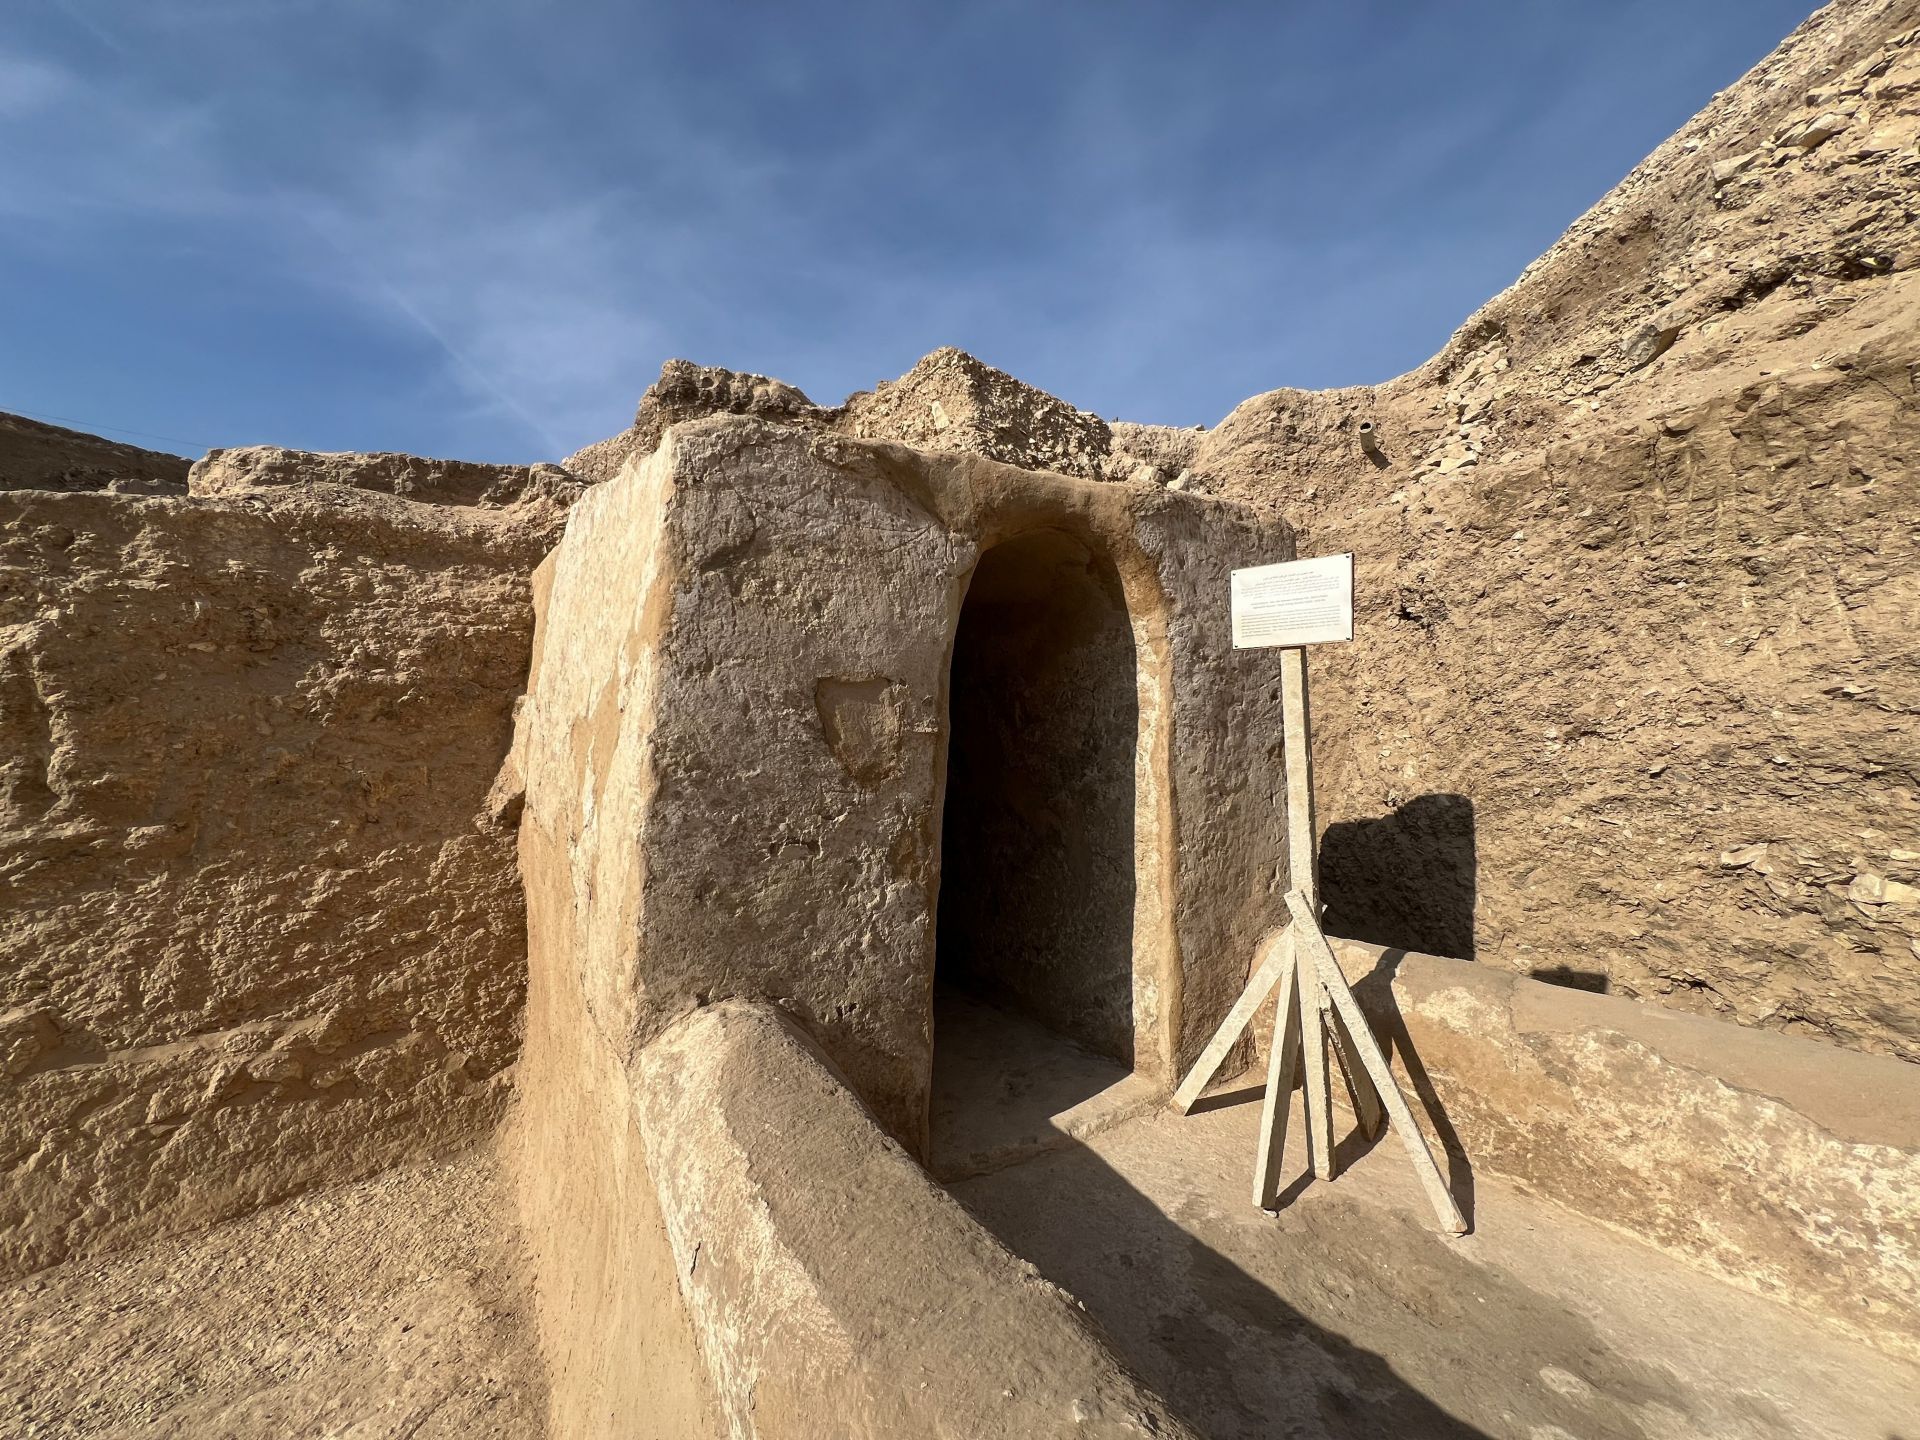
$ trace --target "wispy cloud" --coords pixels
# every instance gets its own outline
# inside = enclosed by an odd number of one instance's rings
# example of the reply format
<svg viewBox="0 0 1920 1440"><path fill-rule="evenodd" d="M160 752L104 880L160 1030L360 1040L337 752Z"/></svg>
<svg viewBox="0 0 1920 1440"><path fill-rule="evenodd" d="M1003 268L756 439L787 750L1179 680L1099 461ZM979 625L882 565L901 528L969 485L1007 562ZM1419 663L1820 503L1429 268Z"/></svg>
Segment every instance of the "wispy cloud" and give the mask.
<svg viewBox="0 0 1920 1440"><path fill-rule="evenodd" d="M0 254L51 256L84 310L90 276L141 275L162 256L221 281L194 299L233 312L216 328L182 313L175 328L203 336L199 383L223 429L300 411L292 387L329 383L346 398L327 435L359 444L352 404L378 405L383 435L415 446L555 455L613 430L667 355L776 372L828 402L954 342L1093 409L1179 423L1216 419L1247 393L1277 383L1347 383L1415 365L1662 133L1783 30L1796 0L1631 0L1600 12L1505 1L1468 13L1397 6L1039 7L996 0L940 11L867 0L831 7L635 7L584 0L563 15L524 0L422 6L393 0L59 0L0 18ZM1677 6L1700 22L1648 60L1636 36L1665 34Z"/></svg>
<svg viewBox="0 0 1920 1440"><path fill-rule="evenodd" d="M0 53L0 119L13 119L45 111L74 92L73 78L64 68L30 57Z"/></svg>
<svg viewBox="0 0 1920 1440"><path fill-rule="evenodd" d="M369 156L369 175L348 191L282 195L286 216L324 242L321 266L358 303L402 317L435 343L465 389L519 420L556 456L619 423L605 401L610 385L628 396L661 340L616 283L618 214L590 202L521 208L468 184L486 153L464 134L447 131L408 137L405 144Z"/></svg>
<svg viewBox="0 0 1920 1440"><path fill-rule="evenodd" d="M123 40L105 25L96 20L88 8L79 0L54 0L55 7L67 20L97 43L117 53L128 53L130 48Z"/></svg>
<svg viewBox="0 0 1920 1440"><path fill-rule="evenodd" d="M233 145L233 117L216 97L186 99L97 91L55 59L0 54L0 114L33 138L0 153L0 214L31 224L45 246L58 246L97 229L104 218L214 233L244 246L250 263L270 263L288 283L323 292L424 336L444 357L448 376L480 412L510 418L547 454L557 455L618 424L619 409L605 403L610 385L629 396L660 344L618 281L622 214L617 206L555 193L470 117L433 114L345 136L346 156L302 157L301 170L334 170L323 185L289 182Z"/></svg>

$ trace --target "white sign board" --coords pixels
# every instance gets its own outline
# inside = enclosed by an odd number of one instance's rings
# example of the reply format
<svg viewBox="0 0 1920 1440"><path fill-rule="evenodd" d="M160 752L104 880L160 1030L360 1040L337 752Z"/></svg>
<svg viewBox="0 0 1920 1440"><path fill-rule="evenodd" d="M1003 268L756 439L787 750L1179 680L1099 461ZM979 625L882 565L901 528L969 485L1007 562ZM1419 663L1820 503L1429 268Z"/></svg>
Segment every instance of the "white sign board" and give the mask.
<svg viewBox="0 0 1920 1440"><path fill-rule="evenodd" d="M1313 644L1350 641L1353 637L1353 555L1343 554L1234 570L1231 576L1231 611L1234 648L1298 647Z"/></svg>

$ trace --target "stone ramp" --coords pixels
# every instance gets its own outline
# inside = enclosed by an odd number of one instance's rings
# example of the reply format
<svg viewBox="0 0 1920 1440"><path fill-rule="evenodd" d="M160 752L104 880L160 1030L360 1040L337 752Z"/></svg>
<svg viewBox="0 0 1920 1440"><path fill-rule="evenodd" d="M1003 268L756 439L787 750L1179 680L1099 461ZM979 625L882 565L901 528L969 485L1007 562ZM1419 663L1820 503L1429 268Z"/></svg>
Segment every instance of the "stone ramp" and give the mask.
<svg viewBox="0 0 1920 1440"><path fill-rule="evenodd" d="M869 1439L1024 1440L1052 1434L1090 1440L1201 1440L1111 1352L1074 1298L1048 1283L963 1212L879 1126L797 1024L774 1007L727 1000L696 1012L641 1051L632 1080L639 1126L657 1189L679 1289L728 1433L770 1440L833 1435Z"/></svg>

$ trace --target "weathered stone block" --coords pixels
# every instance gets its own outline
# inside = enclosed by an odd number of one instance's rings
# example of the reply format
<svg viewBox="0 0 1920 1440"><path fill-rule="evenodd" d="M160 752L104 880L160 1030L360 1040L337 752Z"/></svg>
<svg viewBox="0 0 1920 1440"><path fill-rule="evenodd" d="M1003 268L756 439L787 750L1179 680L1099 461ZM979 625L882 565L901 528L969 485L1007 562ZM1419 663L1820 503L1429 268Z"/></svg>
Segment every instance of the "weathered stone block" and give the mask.
<svg viewBox="0 0 1920 1440"><path fill-rule="evenodd" d="M892 1132L917 1148L925 1137L937 894L949 716L949 664L964 601L997 550L1045 541L1052 563L1103 576L1090 592L1119 608L1131 724L1119 773L1086 769L1084 788L1109 783L1129 822L1121 994L1102 997L1116 1024L1129 1028L1135 1067L1165 1081L1197 1049L1242 985L1256 939L1275 919L1281 869L1278 704L1270 654L1231 650L1226 603L1229 568L1291 554L1287 529L1255 509L1144 486L1091 482L719 416L673 429L661 449L588 497L544 571L537 653L514 761L527 778L521 855L530 898L532 964L579 988L606 1043L629 1054L686 1011L729 995L778 1002L802 1020ZM1030 1002L1069 992L1036 980Z"/></svg>

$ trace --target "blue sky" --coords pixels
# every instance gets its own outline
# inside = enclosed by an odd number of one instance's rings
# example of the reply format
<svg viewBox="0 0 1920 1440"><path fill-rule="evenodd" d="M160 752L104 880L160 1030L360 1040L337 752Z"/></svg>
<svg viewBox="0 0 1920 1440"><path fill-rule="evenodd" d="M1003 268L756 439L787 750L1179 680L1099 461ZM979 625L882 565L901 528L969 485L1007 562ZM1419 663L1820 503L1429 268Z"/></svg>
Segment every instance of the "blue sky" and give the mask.
<svg viewBox="0 0 1920 1440"><path fill-rule="evenodd" d="M9 0L0 16L0 408L159 436L181 452L252 442L512 460L554 458L621 427L662 360L674 356L778 375L830 404L950 343L1108 417L1208 425L1261 389L1380 381L1416 365L1653 147L1805 18L1811 0L1481 0L1465 2L1026 0L1022 3L541 3L537 0Z"/></svg>

